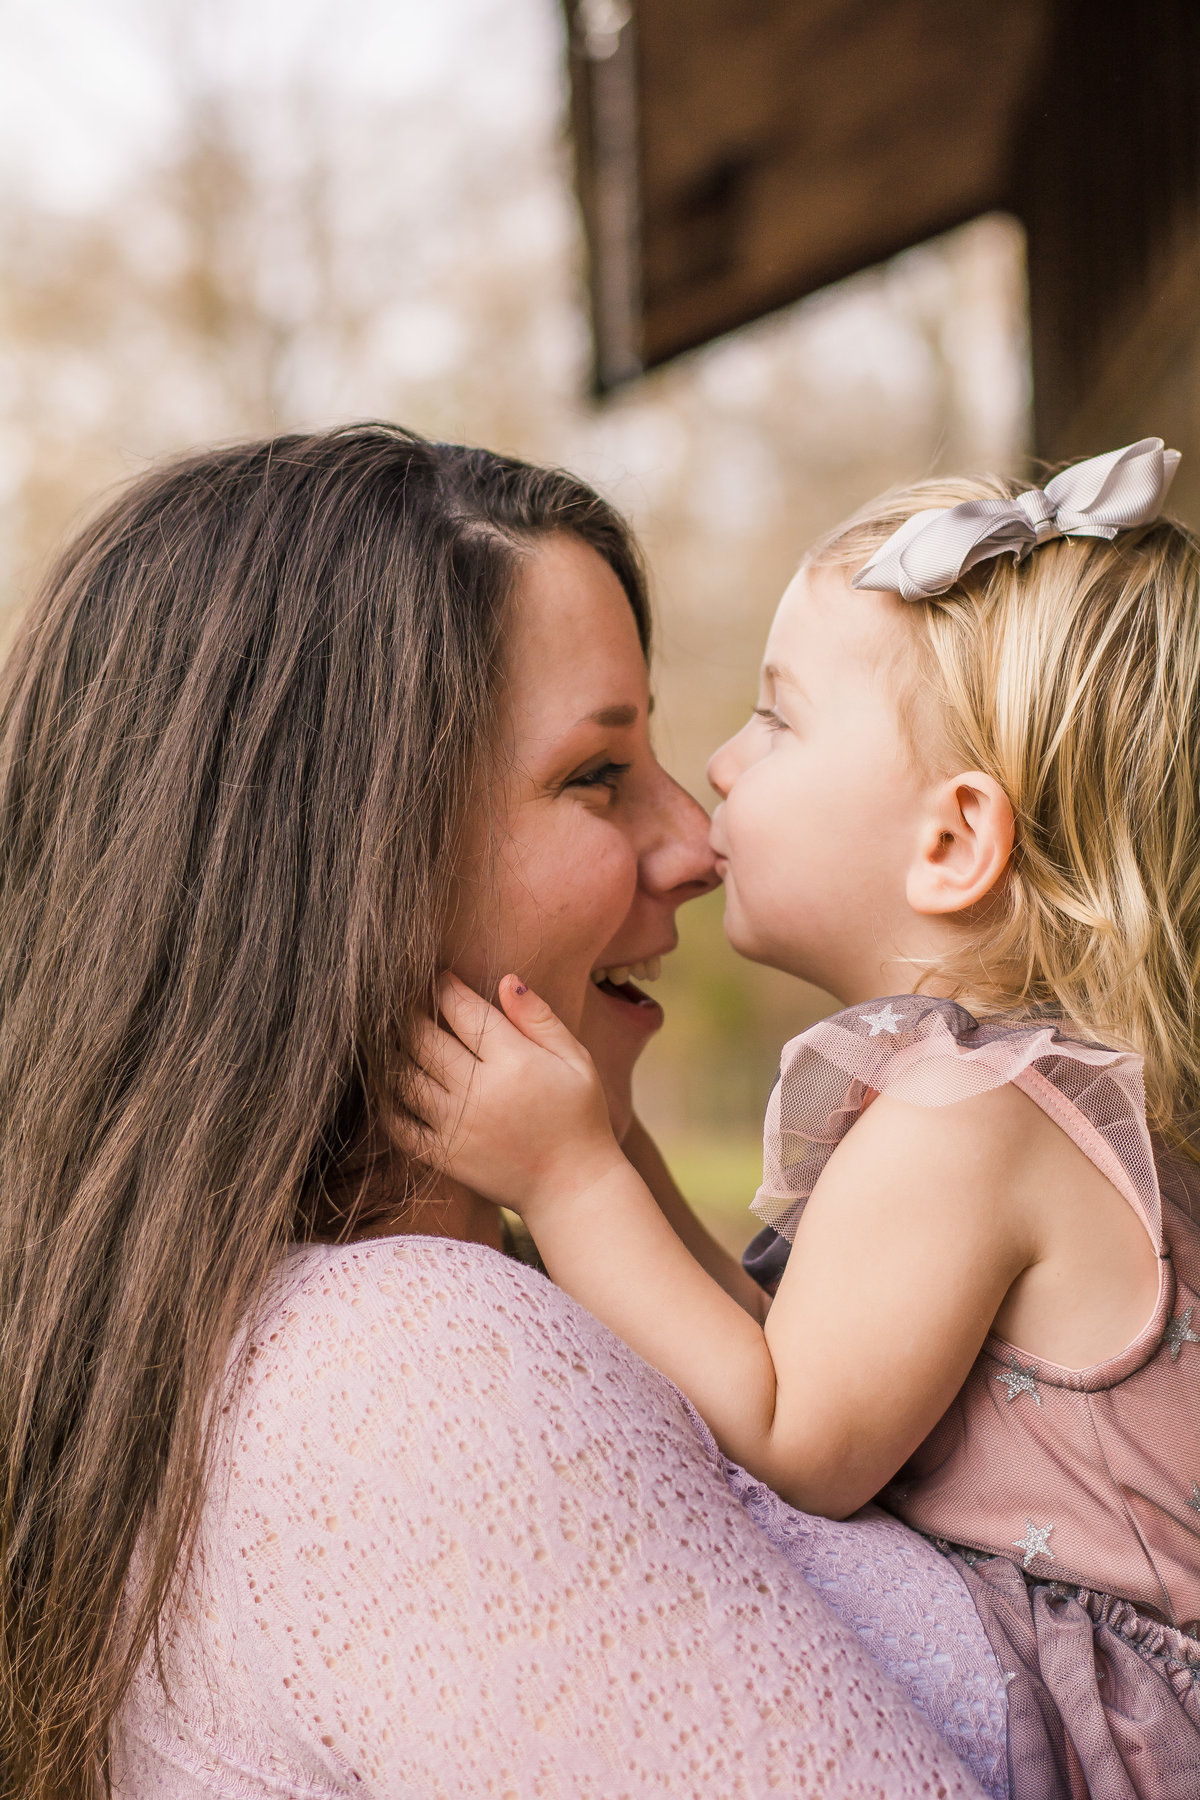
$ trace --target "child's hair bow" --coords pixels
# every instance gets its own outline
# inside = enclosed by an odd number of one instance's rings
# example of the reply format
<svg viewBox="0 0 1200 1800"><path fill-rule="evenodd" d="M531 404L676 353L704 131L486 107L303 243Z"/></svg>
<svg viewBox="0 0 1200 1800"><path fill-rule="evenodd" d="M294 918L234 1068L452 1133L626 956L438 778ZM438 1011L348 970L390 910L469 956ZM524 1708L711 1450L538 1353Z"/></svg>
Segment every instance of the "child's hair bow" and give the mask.
<svg viewBox="0 0 1200 1800"><path fill-rule="evenodd" d="M1161 438L1145 438L1127 447L1074 464L1054 477L1044 489L1031 489L1012 499L986 499L916 512L898 528L851 580L853 588L896 592L905 600L926 599L945 592L968 570L983 560L1010 552L1018 561L1040 544L1064 536L1114 538L1118 530L1151 522L1158 517L1180 460L1180 452L1165 449Z"/></svg>

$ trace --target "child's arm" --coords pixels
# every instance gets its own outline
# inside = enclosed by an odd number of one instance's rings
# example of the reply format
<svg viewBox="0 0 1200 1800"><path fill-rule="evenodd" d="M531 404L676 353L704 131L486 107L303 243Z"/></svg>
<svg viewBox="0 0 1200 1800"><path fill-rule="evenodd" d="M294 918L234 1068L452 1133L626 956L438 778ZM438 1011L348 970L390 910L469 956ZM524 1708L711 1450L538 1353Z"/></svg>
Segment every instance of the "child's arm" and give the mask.
<svg viewBox="0 0 1200 1800"><path fill-rule="evenodd" d="M1035 1256L1022 1225L1001 1202L1014 1132L1004 1099L1009 1089L932 1113L882 1097L866 1112L830 1159L804 1212L791 1258L764 1329L694 1261L616 1144L591 1060L543 1003L506 977L501 1002L520 1029L451 977L441 1007L450 1032L429 1027L425 1102L442 1162L458 1179L523 1214L553 1279L678 1384L705 1417L724 1450L796 1505L839 1518L857 1509L886 1482L941 1416L964 1380L1009 1285Z"/></svg>
<svg viewBox="0 0 1200 1800"><path fill-rule="evenodd" d="M764 1291L732 1256L715 1240L692 1210L676 1183L654 1140L636 1118L620 1145L624 1155L641 1177L664 1216L693 1258L744 1310L761 1323L767 1313L768 1298Z"/></svg>

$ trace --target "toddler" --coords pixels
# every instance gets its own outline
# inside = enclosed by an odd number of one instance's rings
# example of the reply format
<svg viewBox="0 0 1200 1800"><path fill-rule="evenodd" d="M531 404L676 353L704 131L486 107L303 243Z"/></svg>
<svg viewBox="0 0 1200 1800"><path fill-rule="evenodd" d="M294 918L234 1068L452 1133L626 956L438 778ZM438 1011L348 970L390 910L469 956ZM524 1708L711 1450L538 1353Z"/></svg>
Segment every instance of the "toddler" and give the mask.
<svg viewBox="0 0 1200 1800"><path fill-rule="evenodd" d="M533 992L506 975L494 1008L450 975L425 1043L424 1099L436 1156L459 1180L523 1215L552 1277L684 1390L729 1455L801 1509L843 1519L874 1497L959 1560L1008 1681L1013 1794L1168 1800L1200 1791L1200 1230L1191 1214L1200 1079L1200 545L1159 511L1179 457L1150 439L1063 471L1043 490L997 479L923 482L865 510L810 552L772 623L753 719L713 757L709 776L721 799L711 824L734 948L835 994L846 1008L788 1043L768 1108L751 1277L731 1260L713 1279L691 1256L616 1143L590 1058Z"/></svg>

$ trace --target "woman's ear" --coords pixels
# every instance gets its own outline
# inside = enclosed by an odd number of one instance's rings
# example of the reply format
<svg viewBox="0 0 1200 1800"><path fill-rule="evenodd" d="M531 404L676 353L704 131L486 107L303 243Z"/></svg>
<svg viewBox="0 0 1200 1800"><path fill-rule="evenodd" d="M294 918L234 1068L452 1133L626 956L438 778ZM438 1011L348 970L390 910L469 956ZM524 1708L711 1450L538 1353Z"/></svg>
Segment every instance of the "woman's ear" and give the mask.
<svg viewBox="0 0 1200 1800"><path fill-rule="evenodd" d="M923 822L916 854L908 872L905 896L914 911L923 915L943 915L962 912L980 902L995 890L1010 862L1014 840L1014 813L1008 797L995 779L977 770L954 776L937 787Z"/></svg>

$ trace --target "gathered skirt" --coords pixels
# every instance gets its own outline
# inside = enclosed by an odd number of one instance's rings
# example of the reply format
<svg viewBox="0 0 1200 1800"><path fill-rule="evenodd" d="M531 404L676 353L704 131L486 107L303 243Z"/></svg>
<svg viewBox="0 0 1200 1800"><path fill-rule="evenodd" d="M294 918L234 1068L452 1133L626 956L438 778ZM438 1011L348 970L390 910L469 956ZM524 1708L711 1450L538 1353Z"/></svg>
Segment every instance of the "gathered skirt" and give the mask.
<svg viewBox="0 0 1200 1800"><path fill-rule="evenodd" d="M1007 1685L1011 1800L1193 1800L1200 1795L1200 1640L1182 1633L1127 1601L1065 1584L1032 1582L1007 1558L966 1556L952 1546L944 1546L970 1591Z"/></svg>

